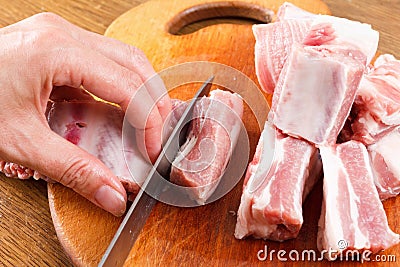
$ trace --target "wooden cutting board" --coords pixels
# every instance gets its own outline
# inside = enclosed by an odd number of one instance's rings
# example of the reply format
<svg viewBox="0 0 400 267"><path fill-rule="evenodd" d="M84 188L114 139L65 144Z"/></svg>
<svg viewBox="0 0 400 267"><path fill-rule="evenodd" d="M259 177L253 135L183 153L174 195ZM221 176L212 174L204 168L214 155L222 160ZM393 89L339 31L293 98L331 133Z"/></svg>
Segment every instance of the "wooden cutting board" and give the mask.
<svg viewBox="0 0 400 267"><path fill-rule="evenodd" d="M231 18L239 16L268 23L267 10L275 11L285 1L263 0L222 1L208 0L191 0L187 1L175 0L153 0L131 10L114 21L107 30L106 35L138 47L143 50L157 71L181 63L202 60L222 63L240 70L258 84L254 68L254 38L249 23L242 25ZM257 253L267 246L269 251L282 249L288 252L294 249L300 251L308 249L316 250L317 222L319 218L322 194L322 184L318 184L304 204L304 224L298 238L282 243L252 239L236 240L233 235L236 221L235 213L239 205L242 188L242 180L227 196L211 204L196 208L178 208L159 203L154 208L139 238L126 261L126 266L180 265L191 266L215 266L220 265L237 266L260 265L268 264L257 259ZM98 208L71 190L58 184L49 184L48 188L50 207L56 231L60 241L69 256L76 265L89 266L96 266L123 218L116 218ZM261 131L254 116L247 106L245 110L244 121L250 140L250 158L252 158ZM327 7L321 0L299 0L291 2L313 13L330 14ZM395 232L400 232L400 226L396 224L395 211L400 205L400 199L391 199L384 203L390 225ZM189 26L181 30L182 27L201 20L228 16L231 24L222 19L216 20L221 24L213 25L216 21L202 21L200 25L211 25L197 31L183 35L177 35L176 32L191 32L199 25ZM194 93L189 89L185 91L177 89L172 92L172 97L186 99ZM382 255L399 254L400 248L396 246ZM335 262L336 266L353 266L359 263L343 262ZM326 261L310 263L314 266L330 265ZM297 266L308 266L310 262L290 262ZM283 266L286 262L281 262L274 258L275 266ZM368 265L382 266L376 262ZM263 95L268 101L271 96ZM398 266L394 263L390 266Z"/></svg>

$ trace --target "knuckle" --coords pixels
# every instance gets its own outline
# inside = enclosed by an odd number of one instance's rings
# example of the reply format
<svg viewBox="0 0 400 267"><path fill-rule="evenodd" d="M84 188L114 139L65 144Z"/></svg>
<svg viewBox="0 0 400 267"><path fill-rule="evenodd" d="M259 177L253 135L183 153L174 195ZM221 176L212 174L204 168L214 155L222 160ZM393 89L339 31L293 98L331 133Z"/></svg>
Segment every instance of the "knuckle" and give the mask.
<svg viewBox="0 0 400 267"><path fill-rule="evenodd" d="M24 34L23 38L20 43L28 50L35 51L39 51L33 54L40 53L43 49L47 49L47 53L51 53L52 50L57 50L55 44L61 44L65 45L68 41L68 37L64 34L55 28L51 27L43 27L43 28L32 31Z"/></svg>
<svg viewBox="0 0 400 267"><path fill-rule="evenodd" d="M138 65L142 65L148 62L148 60L144 52L140 49L134 46L128 45L127 44L128 49L128 53L133 61Z"/></svg>
<svg viewBox="0 0 400 267"><path fill-rule="evenodd" d="M60 16L50 12L43 12L32 16L32 20L37 23L47 25L61 24L64 21Z"/></svg>
<svg viewBox="0 0 400 267"><path fill-rule="evenodd" d="M92 164L91 160L82 158L76 158L72 159L63 172L59 180L60 183L70 188L80 190L84 190L87 186L89 182L90 178L94 173L92 169Z"/></svg>

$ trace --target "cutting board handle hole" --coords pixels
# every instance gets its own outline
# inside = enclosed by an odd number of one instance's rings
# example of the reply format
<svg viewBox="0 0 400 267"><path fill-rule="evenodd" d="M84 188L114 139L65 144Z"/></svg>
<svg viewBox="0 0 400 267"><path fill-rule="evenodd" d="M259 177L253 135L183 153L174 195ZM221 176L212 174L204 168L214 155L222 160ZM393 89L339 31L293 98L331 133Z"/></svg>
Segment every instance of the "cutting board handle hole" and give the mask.
<svg viewBox="0 0 400 267"><path fill-rule="evenodd" d="M176 15L167 23L166 28L167 32L174 35L182 35L191 33L207 26L224 23L243 24L270 23L272 20L274 14L271 10L261 6L244 2L230 2L226 1L224 2L217 2L201 4L186 9Z"/></svg>

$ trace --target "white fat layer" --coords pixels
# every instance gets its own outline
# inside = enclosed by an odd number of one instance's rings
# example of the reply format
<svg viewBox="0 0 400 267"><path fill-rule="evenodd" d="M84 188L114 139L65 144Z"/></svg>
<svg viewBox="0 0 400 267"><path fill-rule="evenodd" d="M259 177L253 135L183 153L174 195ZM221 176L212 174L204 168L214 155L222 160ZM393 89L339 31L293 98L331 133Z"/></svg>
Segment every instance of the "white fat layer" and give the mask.
<svg viewBox="0 0 400 267"><path fill-rule="evenodd" d="M263 145L258 165L254 167L255 171L251 175L242 195L241 202L238 212L238 222L236 226L235 235L236 238L242 238L248 235L253 235L256 237L266 237L276 230L277 225L270 225L265 222L264 213L264 209L269 202L271 197L270 190L271 183L269 183L264 187L263 187L261 195L257 197L254 196L254 192L263 184L273 160L281 160L276 158L275 157L275 139L276 137L275 128L271 123L266 122L260 138L259 143Z"/></svg>
<svg viewBox="0 0 400 267"><path fill-rule="evenodd" d="M263 182L270 168L274 158L275 150L275 130L274 126L267 122L266 121L262 134L261 134L259 142L263 144L262 152L259 160L259 164L255 167L256 171L250 176L247 186L247 190L251 193L255 192Z"/></svg>
<svg viewBox="0 0 400 267"><path fill-rule="evenodd" d="M326 208L326 213L320 216L325 216L324 239L325 241L323 245L325 249L333 249L338 250L337 241L343 239L343 226L340 222L339 219L341 216L338 210L335 206L337 205L337 200L339 196L338 179L339 181L339 173L338 169L343 168L342 164L331 147L320 147L320 153L322 158L324 175L323 182L323 191Z"/></svg>
<svg viewBox="0 0 400 267"><path fill-rule="evenodd" d="M277 178L278 177L274 174L270 176L270 178L268 182L265 186L258 188L257 191L261 190L261 193L258 197L254 196L253 213L258 212L262 213L269 204L271 200L271 186ZM284 152L283 154L284 148L283 146L284 142L278 141L279 142L275 142L273 157L273 161L280 165L280 163L284 160L283 158ZM262 184L267 177L270 170L268 167L267 173L266 173L262 176L263 182L262 180ZM264 146L264 150L265 152L265 148ZM281 210L283 210L282 208L281 206Z"/></svg>
<svg viewBox="0 0 400 267"><path fill-rule="evenodd" d="M235 229L235 238L241 239L249 235L253 235L256 237L264 237L269 236L272 232L276 230L277 226L273 225L266 224L265 221L262 210L252 210L251 206L253 202L253 194L248 192L248 190L244 190L241 198L241 202L238 211L238 218L237 223Z"/></svg>
<svg viewBox="0 0 400 267"><path fill-rule="evenodd" d="M371 28L371 25L350 20L343 18L336 17L327 15L318 15L313 22L313 26L323 23L327 23L331 24L335 31L335 35L337 38L335 42L341 43L345 42L350 44L359 49L367 56L367 64L369 64L376 53L378 47L379 37L379 33Z"/></svg>
<svg viewBox="0 0 400 267"><path fill-rule="evenodd" d="M181 149L183 148L183 150L181 150L178 153L172 164L174 166L178 166L178 165L189 153L194 147L197 142L197 137L195 136L191 136L193 137L188 138L184 144L182 145Z"/></svg>

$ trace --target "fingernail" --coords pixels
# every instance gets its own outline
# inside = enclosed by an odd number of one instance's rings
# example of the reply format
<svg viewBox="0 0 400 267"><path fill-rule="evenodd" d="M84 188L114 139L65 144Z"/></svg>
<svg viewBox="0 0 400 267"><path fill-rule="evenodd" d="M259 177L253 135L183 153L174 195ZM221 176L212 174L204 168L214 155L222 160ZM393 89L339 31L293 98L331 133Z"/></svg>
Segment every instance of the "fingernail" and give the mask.
<svg viewBox="0 0 400 267"><path fill-rule="evenodd" d="M94 197L98 204L105 210L110 212L116 216L122 216L125 211L126 207L126 203L124 197L118 192L109 186L105 185L99 188Z"/></svg>

